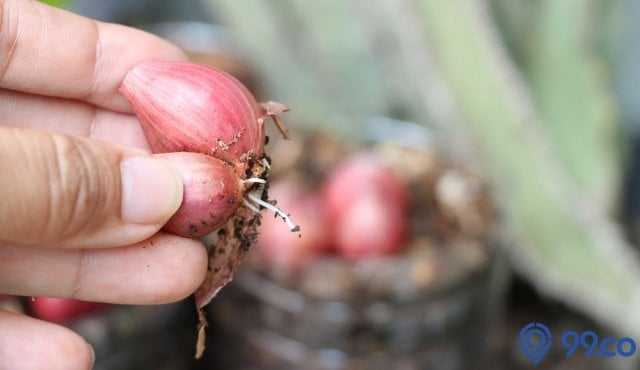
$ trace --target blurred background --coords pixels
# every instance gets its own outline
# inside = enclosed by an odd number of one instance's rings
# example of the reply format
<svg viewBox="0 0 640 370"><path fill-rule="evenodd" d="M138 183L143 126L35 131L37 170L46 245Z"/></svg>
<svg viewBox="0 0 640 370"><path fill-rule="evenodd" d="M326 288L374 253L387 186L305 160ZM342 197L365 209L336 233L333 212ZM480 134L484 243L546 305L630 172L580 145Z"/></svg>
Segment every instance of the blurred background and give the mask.
<svg viewBox="0 0 640 370"><path fill-rule="evenodd" d="M223 68L248 85L260 100L277 100L292 108L283 118L295 136L291 143L275 139L267 148L274 159L274 181L314 192L333 179L335 169L358 152L373 157L394 168L409 194L410 214L402 246L369 257L366 251L356 256L319 248L311 256L296 254L285 260L269 257L287 255L286 248L306 248L276 237L278 248L258 248L234 282L211 304L208 349L203 360L191 360L197 322L191 301L165 307L117 307L67 322L95 341L98 354L97 369L133 368L240 369L528 369L534 366L519 345L520 330L530 322L544 322L553 332L553 345L537 369L638 369L637 356L585 356L584 348L568 358L559 337L566 331L594 331L601 337L640 339L640 263L638 256L640 196L640 93L640 40L640 0L383 0L265 1L261 0L123 1L77 0L53 3L92 18L135 26L169 39L188 51L194 60ZM280 198L292 194L281 189Z"/></svg>

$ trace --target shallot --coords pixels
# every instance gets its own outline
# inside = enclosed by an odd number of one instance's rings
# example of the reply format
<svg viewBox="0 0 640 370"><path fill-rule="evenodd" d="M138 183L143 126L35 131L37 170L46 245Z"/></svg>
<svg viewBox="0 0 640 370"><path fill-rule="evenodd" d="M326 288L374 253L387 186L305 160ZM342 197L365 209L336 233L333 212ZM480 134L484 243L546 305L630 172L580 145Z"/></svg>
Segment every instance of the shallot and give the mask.
<svg viewBox="0 0 640 370"><path fill-rule="evenodd" d="M266 200L265 187L269 172L269 159L264 152L265 135L264 123L267 118L272 117L286 138L288 133L277 117L288 109L285 105L275 102L258 103L246 87L231 75L210 66L189 62L148 61L137 65L126 75L120 90L130 102L153 152L158 153L191 152L209 156L209 160L201 156L169 155L166 159L178 161L188 177L185 181L185 202L163 230L183 236L201 236L213 231L225 223L241 203L258 213L264 207L280 214L285 214ZM189 180L198 168L199 177L206 173L204 184ZM295 231L298 227L287 218L290 229ZM217 202L222 191L227 203Z"/></svg>
<svg viewBox="0 0 640 370"><path fill-rule="evenodd" d="M363 151L349 156L328 175L324 190L324 201L328 217L332 222L336 247L341 254L351 260L367 257L385 255L397 252L403 247L408 235L408 191L405 185L391 168L385 165L381 159L371 152Z"/></svg>
<svg viewBox="0 0 640 370"><path fill-rule="evenodd" d="M43 320L58 323L65 323L97 312L107 308L109 304L95 302L91 302L68 298L34 297L28 301L29 311L33 316Z"/></svg>
<svg viewBox="0 0 640 370"><path fill-rule="evenodd" d="M195 293L196 303L201 322L196 357L200 357L204 349L204 329L207 325L203 309L224 285L230 281L251 244L255 242L261 209L270 209L285 220L291 231L298 232L299 228L288 215L269 200L266 192L271 160L264 152L265 138L264 120L272 118L286 139L290 135L277 116L288 109L285 105L275 102L258 103L248 89L232 76L211 66L188 62L147 61L136 66L124 77L120 90L130 102L153 152L164 153L163 158L174 163L183 176L184 188L183 204L164 227L165 231L187 237L199 237L218 229L218 242L211 248L208 273L205 280Z"/></svg>
<svg viewBox="0 0 640 370"><path fill-rule="evenodd" d="M233 166L217 158L199 153L180 152L160 154L160 157L173 163L180 170L184 186L183 202L178 210L164 226L164 230L174 234L195 237L203 236L212 232L224 225L241 203L244 192L244 185L241 179L235 174Z"/></svg>

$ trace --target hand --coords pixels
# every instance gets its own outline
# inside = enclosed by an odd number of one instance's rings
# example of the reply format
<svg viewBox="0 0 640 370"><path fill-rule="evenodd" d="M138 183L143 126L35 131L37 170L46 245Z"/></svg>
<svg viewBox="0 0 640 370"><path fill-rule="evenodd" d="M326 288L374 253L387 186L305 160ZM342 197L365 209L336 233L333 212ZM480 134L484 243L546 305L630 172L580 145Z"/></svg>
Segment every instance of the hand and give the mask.
<svg viewBox="0 0 640 370"><path fill-rule="evenodd" d="M198 241L157 232L182 202L182 185L179 174L171 165L150 155L140 127L127 102L117 90L127 71L138 62L149 59L179 60L186 58L175 46L144 32L121 26L96 22L34 1L18 0L0 0L0 293L29 296L54 296L123 304L155 304L179 300L191 294L203 280L207 265L206 251ZM93 360L90 346L78 335L63 327L0 310L0 368L90 369Z"/></svg>

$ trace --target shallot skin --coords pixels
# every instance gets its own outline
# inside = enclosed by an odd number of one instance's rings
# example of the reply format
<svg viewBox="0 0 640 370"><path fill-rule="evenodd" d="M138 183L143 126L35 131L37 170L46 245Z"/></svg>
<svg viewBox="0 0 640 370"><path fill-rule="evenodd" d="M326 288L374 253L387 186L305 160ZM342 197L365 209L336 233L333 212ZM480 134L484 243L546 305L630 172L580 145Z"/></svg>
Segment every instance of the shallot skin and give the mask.
<svg viewBox="0 0 640 370"><path fill-rule="evenodd" d="M244 185L235 172L235 168L226 162L214 157L200 153L182 152L159 154L158 156L172 163L180 170L184 186L183 202L178 210L164 226L163 230L176 235L191 237L199 237L211 233L223 225L233 214L241 203L244 193Z"/></svg>
<svg viewBox="0 0 640 370"><path fill-rule="evenodd" d="M208 154L243 167L251 157L262 157L264 143L263 110L245 86L232 76L211 66L188 62L147 61L136 65L125 77L120 90L129 101L141 124L146 137L154 153L178 152L195 152Z"/></svg>

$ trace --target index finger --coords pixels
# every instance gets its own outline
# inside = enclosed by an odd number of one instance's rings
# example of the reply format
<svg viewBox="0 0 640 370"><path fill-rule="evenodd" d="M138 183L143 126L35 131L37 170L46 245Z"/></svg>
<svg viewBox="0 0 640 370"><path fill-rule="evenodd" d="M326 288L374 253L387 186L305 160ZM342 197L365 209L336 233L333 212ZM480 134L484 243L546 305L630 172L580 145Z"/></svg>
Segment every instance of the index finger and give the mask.
<svg viewBox="0 0 640 370"><path fill-rule="evenodd" d="M113 110L128 111L130 106L117 90L126 73L137 63L150 59L181 60L187 58L176 46L151 34L129 27L95 21L36 1L12 0L0 0L0 87L29 93L82 100Z"/></svg>

